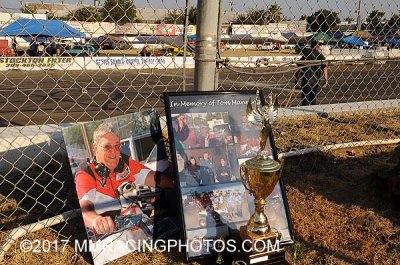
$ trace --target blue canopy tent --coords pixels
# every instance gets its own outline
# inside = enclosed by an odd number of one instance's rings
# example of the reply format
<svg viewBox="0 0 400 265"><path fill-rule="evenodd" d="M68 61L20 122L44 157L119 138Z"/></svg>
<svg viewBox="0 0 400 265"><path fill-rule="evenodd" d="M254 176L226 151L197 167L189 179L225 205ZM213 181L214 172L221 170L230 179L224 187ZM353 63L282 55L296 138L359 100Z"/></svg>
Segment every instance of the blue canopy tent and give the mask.
<svg viewBox="0 0 400 265"><path fill-rule="evenodd" d="M295 32L283 32L282 35L283 36L288 39L293 38L294 38L298 37Z"/></svg>
<svg viewBox="0 0 400 265"><path fill-rule="evenodd" d="M342 42L343 42L354 45L359 46L364 46L365 44L365 42L356 36L350 35L348 36L347 36L340 40Z"/></svg>
<svg viewBox="0 0 400 265"><path fill-rule="evenodd" d="M330 44L332 43L336 43L340 40L336 38L332 34L325 32L319 32L309 37L306 37L306 40L310 42L313 41L317 41Z"/></svg>
<svg viewBox="0 0 400 265"><path fill-rule="evenodd" d="M84 38L85 34L75 29L67 24L63 21L59 20L30 19L29 19L21 18L7 26L3 28L0 32L0 36L41 36L52 37L71 38L75 37Z"/></svg>
<svg viewBox="0 0 400 265"><path fill-rule="evenodd" d="M400 47L400 39L392 38L386 38L382 40L382 42L390 44L393 47Z"/></svg>
<svg viewBox="0 0 400 265"><path fill-rule="evenodd" d="M197 35L195 34L191 34L193 35L188 35L187 37L189 41L195 41L197 37Z"/></svg>
<svg viewBox="0 0 400 265"><path fill-rule="evenodd" d="M340 39L343 37L344 37L344 36L343 32L339 31L334 32L332 33L335 38Z"/></svg>

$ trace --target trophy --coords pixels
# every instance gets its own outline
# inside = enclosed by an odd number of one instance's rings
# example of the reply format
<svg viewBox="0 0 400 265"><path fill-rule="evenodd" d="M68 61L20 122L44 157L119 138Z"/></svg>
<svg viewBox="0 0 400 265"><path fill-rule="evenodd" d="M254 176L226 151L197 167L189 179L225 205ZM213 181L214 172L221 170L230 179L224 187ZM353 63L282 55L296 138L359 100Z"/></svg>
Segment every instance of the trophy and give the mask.
<svg viewBox="0 0 400 265"><path fill-rule="evenodd" d="M271 125L277 117L277 99L270 96L268 105L261 107L259 97L259 91L257 91L255 102L255 108L253 109L251 97L248 102L246 111L247 119L250 123L258 125L261 129L260 134L260 149L255 157L246 161L240 165L240 171L241 181L246 189L254 196L255 212L248 221L247 225L240 228L240 235L243 240L246 239L255 242L261 240L270 240L273 242L280 237L280 234L271 230L267 217L264 212L264 208L266 203L266 199L272 192L280 177L283 165L279 162L269 158L266 151L264 151L268 137L272 129Z"/></svg>

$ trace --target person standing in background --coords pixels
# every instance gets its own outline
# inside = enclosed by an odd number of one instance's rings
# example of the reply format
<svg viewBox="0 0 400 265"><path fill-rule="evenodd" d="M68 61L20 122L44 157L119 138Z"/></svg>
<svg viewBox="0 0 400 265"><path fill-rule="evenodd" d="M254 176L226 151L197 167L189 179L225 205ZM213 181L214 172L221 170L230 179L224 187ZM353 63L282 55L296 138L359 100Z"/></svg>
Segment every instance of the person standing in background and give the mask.
<svg viewBox="0 0 400 265"><path fill-rule="evenodd" d="M15 36L14 38L13 36L12 40L12 44L11 44L13 51L14 55L18 54L17 53L17 46L18 44Z"/></svg>
<svg viewBox="0 0 400 265"><path fill-rule="evenodd" d="M320 82L325 82L321 87L326 87L328 83L328 68L325 62L322 61L326 60L324 55L320 53L319 48L319 41L311 41L311 49L304 48L302 51L302 56L300 61L321 61L321 64L313 63L312 65L303 63L298 63L299 70L296 72L295 81L296 85L300 79L302 91L301 98L301 106L316 105L317 103L317 94L319 90ZM323 75L324 79L320 80Z"/></svg>

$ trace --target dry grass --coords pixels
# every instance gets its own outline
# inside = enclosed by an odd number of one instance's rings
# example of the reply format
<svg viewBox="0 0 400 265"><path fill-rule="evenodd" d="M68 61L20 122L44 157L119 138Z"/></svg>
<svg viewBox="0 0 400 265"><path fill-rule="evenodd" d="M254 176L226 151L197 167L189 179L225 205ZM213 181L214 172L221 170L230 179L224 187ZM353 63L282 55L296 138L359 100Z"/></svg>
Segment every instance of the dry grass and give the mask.
<svg viewBox="0 0 400 265"><path fill-rule="evenodd" d="M370 185L369 177L380 165L392 163L391 151L395 146L387 146L383 147L365 147L349 149L339 149L326 153L314 154L291 158L286 161L285 175L286 189L295 230L296 243L291 250L292 255L298 264L399 264L400 256L400 213L392 208L391 204L373 195L373 189Z"/></svg>
<svg viewBox="0 0 400 265"><path fill-rule="evenodd" d="M288 250L294 264L400 264L400 212L393 205L379 197L375 197L369 181L372 173L383 165L390 165L395 163L391 153L395 145L340 149L288 158L285 163L283 176L295 233L295 243ZM331 115L327 118L310 117L280 120L275 128L275 139L281 151L314 146L316 142L326 144L377 139L399 138L400 131L399 110L374 113ZM6 255L4 264L91 264L90 253L75 253L73 244L68 245L63 251L52 251L48 253L23 253L19 248L19 242L23 239L46 239L51 241L64 238L84 240L85 233L81 219L75 218L66 224L62 224L50 229L46 229L30 234L18 241ZM171 253L133 253L110 264L186 264L182 253L175 252ZM0 205L1 217L6 212L16 212L18 204L16 200L2 198ZM4 240L7 230L0 233L0 243ZM0 220L1 224L13 222L12 218ZM61 231L62 237L57 235L57 231ZM68 196L75 196L73 191Z"/></svg>
<svg viewBox="0 0 400 265"><path fill-rule="evenodd" d="M346 143L362 141L368 141L400 138L400 124L399 120L400 114L400 110L392 110L368 112L364 112L340 114L329 114L327 118L322 118L317 115L297 116L292 118L288 117L284 119L278 119L274 127L274 133L276 145L281 152L284 152L296 149L301 149L318 145L327 145L341 143Z"/></svg>

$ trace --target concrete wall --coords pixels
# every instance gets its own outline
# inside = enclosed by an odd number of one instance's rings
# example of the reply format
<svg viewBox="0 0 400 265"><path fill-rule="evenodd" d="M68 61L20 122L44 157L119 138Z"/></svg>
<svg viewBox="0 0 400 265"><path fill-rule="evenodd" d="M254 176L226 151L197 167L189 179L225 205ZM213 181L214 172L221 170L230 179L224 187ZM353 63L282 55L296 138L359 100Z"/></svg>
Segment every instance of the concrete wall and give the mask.
<svg viewBox="0 0 400 265"><path fill-rule="evenodd" d="M39 166L43 166L53 159L61 158L65 153L65 146L61 130L58 125L42 125L40 126L26 126L6 127L0 129L0 137L2 140L0 146L0 175L4 176L13 172L18 171L23 172L34 163Z"/></svg>
<svg viewBox="0 0 400 265"><path fill-rule="evenodd" d="M193 57L187 57L184 65L183 57L171 57L167 56L151 57L129 56L120 56L106 57L100 56L98 57L0 57L0 71L13 70L37 70L41 71L45 69L61 70L65 71L70 70L80 70L84 69L88 70L111 69L157 69L194 68L195 63ZM256 56L234 57L229 57L231 64L240 67L261 67L287 65L300 59L300 55L278 55L274 56ZM360 60L364 58L374 58L378 59L391 58L400 58L400 49L392 49L390 52L386 50L375 50L368 52L361 52L364 50L359 50L337 53L334 49L330 53L325 55L327 60L349 61Z"/></svg>

